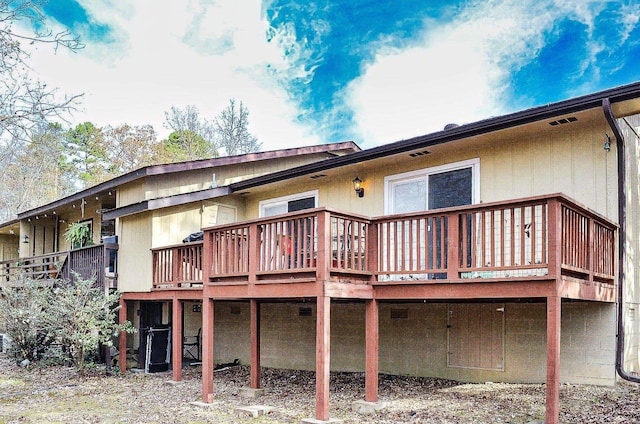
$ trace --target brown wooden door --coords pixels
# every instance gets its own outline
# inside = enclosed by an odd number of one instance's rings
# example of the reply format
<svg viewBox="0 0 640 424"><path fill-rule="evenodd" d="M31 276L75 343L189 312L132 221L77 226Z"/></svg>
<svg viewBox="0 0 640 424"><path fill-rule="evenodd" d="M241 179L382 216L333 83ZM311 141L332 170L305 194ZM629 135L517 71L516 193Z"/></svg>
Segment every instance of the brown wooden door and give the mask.
<svg viewBox="0 0 640 424"><path fill-rule="evenodd" d="M448 312L448 366L454 367L492 369L500 370L504 369L504 304L498 303L485 304L481 303L470 303L466 304L450 304Z"/></svg>

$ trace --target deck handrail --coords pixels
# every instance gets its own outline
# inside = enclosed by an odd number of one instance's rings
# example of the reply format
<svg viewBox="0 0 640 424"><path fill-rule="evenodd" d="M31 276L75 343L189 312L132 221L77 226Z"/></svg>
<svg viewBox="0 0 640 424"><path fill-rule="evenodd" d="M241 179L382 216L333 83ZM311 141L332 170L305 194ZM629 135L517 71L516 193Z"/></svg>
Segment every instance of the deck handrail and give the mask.
<svg viewBox="0 0 640 424"><path fill-rule="evenodd" d="M48 279L57 278L62 272L63 267L67 260L69 251L63 251L46 254L0 261L0 285L12 281L22 278L43 279Z"/></svg>
<svg viewBox="0 0 640 424"><path fill-rule="evenodd" d="M151 249L152 253L153 269L153 279L152 283L154 289L175 289L202 285L202 241L197 241L193 242L185 243L161 247Z"/></svg>
<svg viewBox="0 0 640 424"><path fill-rule="evenodd" d="M330 278L367 280L377 284L390 284L409 280L428 281L442 280L455 281L483 278L553 277L562 275L613 283L615 275L615 239L617 235L617 224L562 194L552 194L527 198L419 212L370 218L324 207L205 228L203 242L195 242L201 254L182 260L187 268L198 270L190 278L167 278L177 265L170 256L162 259L162 255L174 255L190 243L152 249L154 256L154 287L182 287L184 282L212 284L222 283L241 284L307 280L318 281Z"/></svg>
<svg viewBox="0 0 640 424"><path fill-rule="evenodd" d="M107 250L117 250L119 245L110 243L102 243L70 250L50 253L46 254L0 261L0 285L15 281L18 285L23 278L55 280L59 279L74 280L76 273L80 278L87 279L94 278L96 287L117 288L116 275L107 275L106 268L108 263Z"/></svg>
<svg viewBox="0 0 640 424"><path fill-rule="evenodd" d="M63 269L62 277L66 279L72 280L76 275L83 279L95 279L94 287L105 287L106 280L105 265L105 251L108 247L117 249L117 245L113 244L104 244L99 244L86 246L69 251L67 264Z"/></svg>

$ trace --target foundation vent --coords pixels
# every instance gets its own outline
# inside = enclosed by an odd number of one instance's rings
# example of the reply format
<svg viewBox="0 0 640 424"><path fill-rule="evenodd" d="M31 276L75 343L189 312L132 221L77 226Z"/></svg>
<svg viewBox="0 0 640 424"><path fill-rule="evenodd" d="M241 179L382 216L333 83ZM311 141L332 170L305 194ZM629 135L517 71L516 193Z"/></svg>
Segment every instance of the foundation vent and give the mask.
<svg viewBox="0 0 640 424"><path fill-rule="evenodd" d="M390 312L390 315L391 319L408 319L408 309L404 308L392 308Z"/></svg>
<svg viewBox="0 0 640 424"><path fill-rule="evenodd" d="M304 317L308 317L312 316L312 308L308 307L300 307L299 310L299 316Z"/></svg>

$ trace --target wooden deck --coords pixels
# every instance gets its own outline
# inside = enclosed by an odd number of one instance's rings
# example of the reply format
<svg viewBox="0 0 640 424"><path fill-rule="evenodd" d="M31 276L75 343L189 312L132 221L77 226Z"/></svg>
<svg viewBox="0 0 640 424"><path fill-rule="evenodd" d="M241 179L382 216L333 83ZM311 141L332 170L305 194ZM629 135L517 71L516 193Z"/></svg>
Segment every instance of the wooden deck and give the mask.
<svg viewBox="0 0 640 424"><path fill-rule="evenodd" d="M437 288L446 285L452 298L498 297L501 292L507 297L547 297L546 284L560 282L563 297L613 302L615 298L615 258L617 226L605 218L588 210L565 196L554 195L417 213L370 218L323 208L208 228L204 232L204 241L153 249L153 286L155 290L204 288L210 298L275 298L315 297L322 294L340 298L372 298L375 290L377 298L441 298L446 295Z"/></svg>
<svg viewBox="0 0 640 424"><path fill-rule="evenodd" d="M324 208L309 210L204 229L204 241L153 249L153 291L145 294L144 299L163 299L172 301L174 322L179 323L182 311L181 298L202 299L203 402L213 402L214 305L217 300L244 299L250 303L251 369L251 388L260 388L260 304L271 299L296 301L303 298L316 303L316 420L327 420L329 416L329 384L331 319L330 312L332 299L360 299L365 305L365 399L370 402L378 401L379 343L379 301L399 301L515 299L536 299L547 304L547 422L557 422L559 401L561 298L614 302L616 291L616 246L618 231L616 224L561 194L392 216L366 217ZM178 324L173 343L180 346L181 328ZM179 381L181 364L178 359L173 378ZM121 320L126 319L126 302L122 301Z"/></svg>
<svg viewBox="0 0 640 424"><path fill-rule="evenodd" d="M113 260L109 255L118 249L118 244L100 244L72 250L3 261L0 262L0 285L19 284L23 278L29 278L37 280L72 279L75 272L84 279L96 278L96 287L117 288L117 272L114 267Z"/></svg>

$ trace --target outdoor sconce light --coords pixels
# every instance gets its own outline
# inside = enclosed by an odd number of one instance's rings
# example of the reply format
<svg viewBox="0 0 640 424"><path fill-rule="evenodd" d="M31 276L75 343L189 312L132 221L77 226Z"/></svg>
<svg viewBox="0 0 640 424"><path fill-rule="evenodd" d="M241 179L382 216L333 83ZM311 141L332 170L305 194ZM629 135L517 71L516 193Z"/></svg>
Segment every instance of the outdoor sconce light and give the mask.
<svg viewBox="0 0 640 424"><path fill-rule="evenodd" d="M604 150L608 152L611 150L611 143L610 136L606 133L605 132L606 141L605 139L604 146Z"/></svg>
<svg viewBox="0 0 640 424"><path fill-rule="evenodd" d="M22 243L29 243L29 236L25 234L23 237Z"/></svg>
<svg viewBox="0 0 640 424"><path fill-rule="evenodd" d="M354 189L354 190L357 194L357 196L361 198L364 197L364 189L362 186L362 181L357 177L355 177L352 181Z"/></svg>

